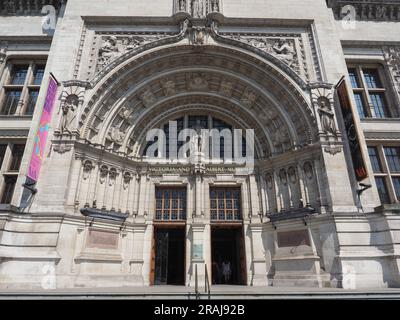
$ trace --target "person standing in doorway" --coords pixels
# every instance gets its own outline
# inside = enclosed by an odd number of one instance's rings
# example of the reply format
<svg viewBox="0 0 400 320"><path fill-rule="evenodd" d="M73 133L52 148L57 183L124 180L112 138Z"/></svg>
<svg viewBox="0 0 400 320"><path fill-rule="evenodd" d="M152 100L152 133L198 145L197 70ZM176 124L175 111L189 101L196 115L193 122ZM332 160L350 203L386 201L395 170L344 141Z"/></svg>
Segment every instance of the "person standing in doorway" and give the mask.
<svg viewBox="0 0 400 320"><path fill-rule="evenodd" d="M230 282L232 270L231 269L231 263L227 260L225 260L222 264L222 271L224 278L224 282L225 284L229 284Z"/></svg>

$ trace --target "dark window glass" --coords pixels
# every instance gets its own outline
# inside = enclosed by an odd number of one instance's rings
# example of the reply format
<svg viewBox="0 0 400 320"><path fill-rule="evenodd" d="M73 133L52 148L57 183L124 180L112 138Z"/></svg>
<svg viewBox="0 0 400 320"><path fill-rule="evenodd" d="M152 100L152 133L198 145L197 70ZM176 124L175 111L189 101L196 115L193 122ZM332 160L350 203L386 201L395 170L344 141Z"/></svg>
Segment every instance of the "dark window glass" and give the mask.
<svg viewBox="0 0 400 320"><path fill-rule="evenodd" d="M198 127L205 129L208 129L208 116L189 116L188 119L188 128L193 129L197 128Z"/></svg>
<svg viewBox="0 0 400 320"><path fill-rule="evenodd" d="M156 207L155 220L163 220L167 221L182 220L186 220L186 189L182 188L156 188Z"/></svg>
<svg viewBox="0 0 400 320"><path fill-rule="evenodd" d="M383 118L388 117L385 104L384 97L382 93L371 93L370 96L371 100L375 113L375 117L378 118Z"/></svg>
<svg viewBox="0 0 400 320"><path fill-rule="evenodd" d="M12 69L11 76L11 84L14 85L23 85L25 82L29 66L27 65L14 65Z"/></svg>
<svg viewBox="0 0 400 320"><path fill-rule="evenodd" d="M364 77L368 88L382 88L381 83L379 78L378 71L377 69L363 69Z"/></svg>
<svg viewBox="0 0 400 320"><path fill-rule="evenodd" d="M21 91L19 90L14 90L10 91L6 91L5 99L1 114L4 115L11 115L15 114L17 109L18 105L21 95Z"/></svg>
<svg viewBox="0 0 400 320"><path fill-rule="evenodd" d="M384 147L384 150L385 154L388 164L389 168L391 172L400 172L400 148L396 147Z"/></svg>
<svg viewBox="0 0 400 320"><path fill-rule="evenodd" d="M12 203L11 202L14 191L17 179L17 177L15 176L4 176L4 186L3 193L1 199L1 203L6 204Z"/></svg>
<svg viewBox="0 0 400 320"><path fill-rule="evenodd" d="M240 197L241 193L239 188L210 188L210 208L211 220L225 220L229 221L242 219L241 213L240 202Z"/></svg>
<svg viewBox="0 0 400 320"><path fill-rule="evenodd" d="M34 111L38 97L39 91L37 90L31 90L29 93L28 103L26 108L25 113L27 115L32 115Z"/></svg>
<svg viewBox="0 0 400 320"><path fill-rule="evenodd" d="M351 68L348 70L351 82L352 87L354 88L358 88L360 87L359 84L357 73L355 68Z"/></svg>
<svg viewBox="0 0 400 320"><path fill-rule="evenodd" d="M3 162L7 147L7 145L3 144L1 144L0 147L0 169L1 167Z"/></svg>
<svg viewBox="0 0 400 320"><path fill-rule="evenodd" d="M36 66L34 74L34 78L33 85L41 85L43 79L44 73L45 66Z"/></svg>
<svg viewBox="0 0 400 320"><path fill-rule="evenodd" d="M398 201L399 199L400 201L400 177L394 177L392 178L394 189L395 189L395 193Z"/></svg>
<svg viewBox="0 0 400 320"><path fill-rule="evenodd" d="M19 171L24 151L25 145L13 145L12 150L12 157L9 170L12 171Z"/></svg>
<svg viewBox="0 0 400 320"><path fill-rule="evenodd" d="M381 164L378 155L377 148L375 147L368 147L368 151L372 167L374 172L382 172Z"/></svg>
<svg viewBox="0 0 400 320"><path fill-rule="evenodd" d="M363 97L361 93L354 93L355 100L357 108L357 109L359 116L361 119L366 117L365 106Z"/></svg>
<svg viewBox="0 0 400 320"><path fill-rule="evenodd" d="M389 195L385 181L383 177L375 177L375 180L379 195L381 203L390 203Z"/></svg>

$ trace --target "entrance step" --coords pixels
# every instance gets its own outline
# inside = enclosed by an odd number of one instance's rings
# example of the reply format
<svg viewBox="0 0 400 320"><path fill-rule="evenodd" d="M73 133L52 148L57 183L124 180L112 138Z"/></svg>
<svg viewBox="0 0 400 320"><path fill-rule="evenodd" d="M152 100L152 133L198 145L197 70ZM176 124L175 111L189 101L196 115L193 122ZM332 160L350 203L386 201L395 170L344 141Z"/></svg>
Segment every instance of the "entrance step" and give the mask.
<svg viewBox="0 0 400 320"><path fill-rule="evenodd" d="M66 289L44 290L10 290L4 289L0 290L0 299L108 299L165 299L169 300L184 299L196 300L196 296L193 288L181 286L156 286L152 287L134 287L112 288L86 288ZM211 299L400 299L400 289L396 288L390 289L371 289L349 290L330 288L305 288L263 287L258 287L218 285L211 287ZM204 288L200 288L200 300L207 300L208 296L204 292Z"/></svg>

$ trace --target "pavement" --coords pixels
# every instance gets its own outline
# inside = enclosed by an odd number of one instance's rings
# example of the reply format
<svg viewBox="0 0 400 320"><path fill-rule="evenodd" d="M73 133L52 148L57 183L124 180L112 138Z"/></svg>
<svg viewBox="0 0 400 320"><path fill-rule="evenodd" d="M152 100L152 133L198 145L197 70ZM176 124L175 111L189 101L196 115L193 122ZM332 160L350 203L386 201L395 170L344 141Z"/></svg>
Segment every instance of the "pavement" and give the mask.
<svg viewBox="0 0 400 320"><path fill-rule="evenodd" d="M396 300L400 299L400 288L370 289L366 289L348 290L336 288L317 288L295 287L262 287L240 286L216 285L211 287L210 299L215 299L353 299L375 299ZM193 287L177 286L152 286L150 287L129 287L107 288L85 288L38 290L11 290L4 289L0 290L0 300L19 299L27 300L36 299L46 299L50 300L59 299L149 299L168 300L185 299L196 300L196 295ZM199 289L198 299L209 299L208 293L205 293L204 287Z"/></svg>

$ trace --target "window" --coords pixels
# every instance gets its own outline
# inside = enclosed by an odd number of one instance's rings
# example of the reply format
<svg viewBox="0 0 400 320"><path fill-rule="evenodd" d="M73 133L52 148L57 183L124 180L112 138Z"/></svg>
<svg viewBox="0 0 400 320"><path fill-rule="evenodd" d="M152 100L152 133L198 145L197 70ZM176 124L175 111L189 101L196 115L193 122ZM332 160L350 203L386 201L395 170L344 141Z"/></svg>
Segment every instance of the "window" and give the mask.
<svg viewBox="0 0 400 320"><path fill-rule="evenodd" d="M2 185L0 192L0 203L5 204L11 203L19 173L20 168L25 146L23 143L19 142L20 143L6 143L0 144L0 185Z"/></svg>
<svg viewBox="0 0 400 320"><path fill-rule="evenodd" d="M388 192L385 180L383 177L375 177L375 180L379 195L381 203L389 203L390 201Z"/></svg>
<svg viewBox="0 0 400 320"><path fill-rule="evenodd" d="M169 221L186 220L186 188L156 188L156 209L155 220L164 221Z"/></svg>
<svg viewBox="0 0 400 320"><path fill-rule="evenodd" d="M374 175L375 181L382 204L383 203L392 203L400 201L400 147L396 146L391 146L378 145L374 146L369 146L368 151Z"/></svg>
<svg viewBox="0 0 400 320"><path fill-rule="evenodd" d="M220 132L225 129L227 129L231 132L232 142L231 153L232 151L232 159L235 154L234 145L234 137L233 126L219 119L205 115L186 115L186 116L173 120L177 122L177 131L178 135L184 129L204 129L208 130L215 129ZM168 158L170 154L169 135L170 137L169 128L169 121L162 126L165 134L166 142L165 158ZM219 159L216 160L224 159L225 155L225 143L223 135L221 134L219 146ZM245 137L246 131L242 129L242 135L243 133L241 148L242 157L246 157L246 139ZM153 141L148 141L142 153L145 157L149 147L159 139L156 136ZM212 137L210 137L209 152L210 159L213 157L212 141ZM177 141L177 153L183 145L184 141ZM153 156L158 157L158 149ZM189 150L186 155L187 157L191 156ZM190 138L188 136L186 142L189 142Z"/></svg>
<svg viewBox="0 0 400 320"><path fill-rule="evenodd" d="M16 110L17 110L21 95L21 90L13 90L11 91L6 91L5 97L5 101L2 109L1 112L2 115L11 115L15 114Z"/></svg>
<svg viewBox="0 0 400 320"><path fill-rule="evenodd" d="M3 193L1 199L1 203L3 204L7 204L11 203L12 198L14 191L17 179L17 176L5 176L4 179L4 188Z"/></svg>
<svg viewBox="0 0 400 320"><path fill-rule="evenodd" d="M12 65L11 78L10 84L15 85L24 85L25 81L26 80L29 67L29 65L14 65L13 67Z"/></svg>
<svg viewBox="0 0 400 320"><path fill-rule="evenodd" d="M7 67L5 73L3 87L0 92L0 115L17 116L25 115L30 116L33 114L37 100L39 91L44 75L45 63L42 61L30 61L22 63L19 61L12 61L7 64Z"/></svg>
<svg viewBox="0 0 400 320"><path fill-rule="evenodd" d="M375 147L368 147L368 151L371 162L372 167L374 172L382 172L382 170L380 162L378 156L377 148Z"/></svg>
<svg viewBox="0 0 400 320"><path fill-rule="evenodd" d="M12 151L10 164L9 171L19 171L23 155L24 151L25 145L20 145L16 144L12 146Z"/></svg>
<svg viewBox="0 0 400 320"><path fill-rule="evenodd" d="M241 212L241 205L240 203L241 199L241 195L240 188L220 188L216 187L210 189L210 208L211 220L218 221L236 221L242 219Z"/></svg>
<svg viewBox="0 0 400 320"><path fill-rule="evenodd" d="M389 106L389 100L387 96L387 89L386 91L384 80L382 76L383 70L380 66L373 66L375 67L360 65L355 66L349 66L348 71L353 91L358 113L361 119L368 118L389 118L393 116Z"/></svg>

